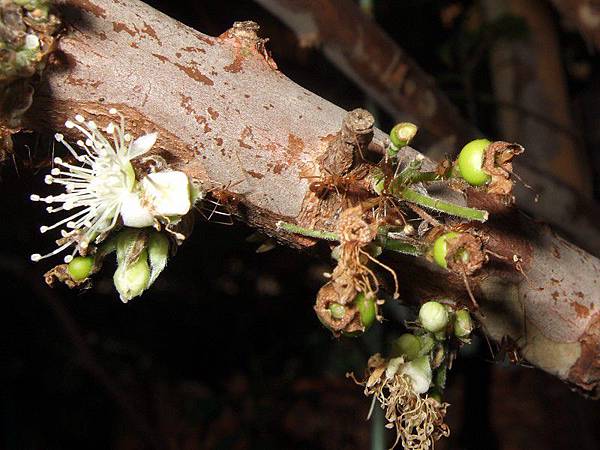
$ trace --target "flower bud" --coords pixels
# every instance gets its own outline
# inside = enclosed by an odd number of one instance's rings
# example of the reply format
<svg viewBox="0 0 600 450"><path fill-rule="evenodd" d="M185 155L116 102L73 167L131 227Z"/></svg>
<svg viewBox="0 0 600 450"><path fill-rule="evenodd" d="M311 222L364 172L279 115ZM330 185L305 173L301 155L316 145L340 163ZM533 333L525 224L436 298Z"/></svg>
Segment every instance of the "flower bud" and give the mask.
<svg viewBox="0 0 600 450"><path fill-rule="evenodd" d="M419 319L423 328L434 333L442 330L447 326L449 318L448 316L448 312L445 306L438 302L434 301L429 301L421 306L419 313Z"/></svg>
<svg viewBox="0 0 600 450"><path fill-rule="evenodd" d="M366 330L373 324L376 318L377 310L376 303L375 299L371 296L367 297L364 293L360 292L356 297L354 301L357 308L359 312L360 316L361 323Z"/></svg>
<svg viewBox="0 0 600 450"><path fill-rule="evenodd" d="M405 360L409 361L413 360L418 357L421 347L420 339L414 335L409 333L405 333L395 340L392 344L392 356L404 356Z"/></svg>
<svg viewBox="0 0 600 450"><path fill-rule="evenodd" d="M119 264L113 278L114 284L120 295L122 301L125 303L135 297L141 295L148 286L151 272L148 262L148 252L144 249L139 255L138 259L130 265L125 261Z"/></svg>
<svg viewBox="0 0 600 450"><path fill-rule="evenodd" d="M402 374L406 375L410 378L414 392L420 394L426 393L429 389L432 381L432 371L430 365L428 356L422 356L405 364L402 369Z"/></svg>
<svg viewBox="0 0 600 450"><path fill-rule="evenodd" d="M455 315L454 332L455 336L460 338L464 338L468 337L471 333L473 329L473 323L469 311L465 309L460 309L462 310L457 311Z"/></svg>

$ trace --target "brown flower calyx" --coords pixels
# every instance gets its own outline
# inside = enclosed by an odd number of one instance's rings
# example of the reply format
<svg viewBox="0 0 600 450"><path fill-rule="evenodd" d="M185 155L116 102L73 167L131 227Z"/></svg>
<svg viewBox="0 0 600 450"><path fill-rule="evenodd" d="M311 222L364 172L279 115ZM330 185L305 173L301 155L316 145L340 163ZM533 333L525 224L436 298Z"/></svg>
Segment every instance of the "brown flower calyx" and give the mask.
<svg viewBox="0 0 600 450"><path fill-rule="evenodd" d="M356 109L347 113L343 120L341 129L336 135L333 141L330 142L325 153L319 159L319 163L322 170L335 175L342 175L348 172L360 155L364 155L373 137L373 133L374 119L371 113L363 109Z"/></svg>
<svg viewBox="0 0 600 450"><path fill-rule="evenodd" d="M488 185L487 189L487 193L507 196L511 195L514 182L512 179L513 170L512 161L514 157L524 152L524 148L518 144L501 141L497 141L491 143L487 148L484 155L483 170L491 176L491 180Z"/></svg>
<svg viewBox="0 0 600 450"><path fill-rule="evenodd" d="M72 278L68 271L68 264L60 264L48 271L44 275L44 280L48 286L53 287L58 283L64 283L67 287L72 288L88 287L90 283L88 278L78 281Z"/></svg>
<svg viewBox="0 0 600 450"><path fill-rule="evenodd" d="M352 334L364 331L364 327L361 321L360 314L357 305L353 302L357 295L353 289L348 289L344 292L340 294L339 285L331 281L321 287L317 295L316 303L314 309L321 322L338 337L342 334ZM343 311L343 316L336 317L332 310L332 306L336 306Z"/></svg>
<svg viewBox="0 0 600 450"><path fill-rule="evenodd" d="M448 265L448 269L456 273L463 274L468 276L479 270L488 259L484 251L482 238L470 233L460 233L457 237L447 240L447 253L446 260Z"/></svg>

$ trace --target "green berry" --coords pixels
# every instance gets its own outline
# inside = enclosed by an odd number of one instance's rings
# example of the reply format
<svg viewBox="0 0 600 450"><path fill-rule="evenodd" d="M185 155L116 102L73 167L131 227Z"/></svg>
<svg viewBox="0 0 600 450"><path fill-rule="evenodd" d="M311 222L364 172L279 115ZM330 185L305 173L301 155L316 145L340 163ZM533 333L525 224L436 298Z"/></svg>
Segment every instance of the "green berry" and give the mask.
<svg viewBox="0 0 600 450"><path fill-rule="evenodd" d="M377 312L376 303L375 299L371 296L367 297L364 293L360 292L356 297L354 302L358 309L360 317L361 323L366 330L375 322Z"/></svg>
<svg viewBox="0 0 600 450"><path fill-rule="evenodd" d="M482 168L483 164L485 151L491 143L488 139L478 139L470 142L463 147L458 157L457 163L462 177L472 186L482 186L489 182L491 178Z"/></svg>
<svg viewBox="0 0 600 450"><path fill-rule="evenodd" d="M433 247L433 258L436 263L442 268L447 269L447 259L446 261L447 253L447 243L448 239L452 239L456 238L460 236L460 234L455 232L448 232L438 237L435 241Z"/></svg>
<svg viewBox="0 0 600 450"><path fill-rule="evenodd" d="M81 281L87 278L90 274L94 264L94 258L90 256L85 257L81 256L77 256L72 259L68 264L67 269L69 276L75 281Z"/></svg>
<svg viewBox="0 0 600 450"><path fill-rule="evenodd" d="M469 311L465 309L462 309L455 313L454 333L456 337L463 338L468 337L471 333L473 329L473 323Z"/></svg>
<svg viewBox="0 0 600 450"><path fill-rule="evenodd" d="M421 349L420 339L414 335L409 333L405 333L392 342L392 356L404 356L405 361L410 361L418 357Z"/></svg>
<svg viewBox="0 0 600 450"><path fill-rule="evenodd" d="M423 328L431 332L435 333L442 330L447 326L449 318L447 308L440 303L435 301L429 301L422 305L419 312L419 319Z"/></svg>

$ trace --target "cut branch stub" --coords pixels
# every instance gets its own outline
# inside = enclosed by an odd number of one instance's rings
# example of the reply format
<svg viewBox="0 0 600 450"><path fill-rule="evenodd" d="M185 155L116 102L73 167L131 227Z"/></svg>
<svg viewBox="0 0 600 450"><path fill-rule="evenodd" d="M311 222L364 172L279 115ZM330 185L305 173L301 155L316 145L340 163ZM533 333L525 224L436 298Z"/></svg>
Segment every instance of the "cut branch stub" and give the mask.
<svg viewBox="0 0 600 450"><path fill-rule="evenodd" d="M355 160L354 156L357 152L361 156L367 149L369 144L373 138L373 133L374 119L371 113L363 109L358 108L347 113L342 123L342 127L333 140L328 146L327 150L319 161L322 169L334 175L342 175L348 172Z"/></svg>

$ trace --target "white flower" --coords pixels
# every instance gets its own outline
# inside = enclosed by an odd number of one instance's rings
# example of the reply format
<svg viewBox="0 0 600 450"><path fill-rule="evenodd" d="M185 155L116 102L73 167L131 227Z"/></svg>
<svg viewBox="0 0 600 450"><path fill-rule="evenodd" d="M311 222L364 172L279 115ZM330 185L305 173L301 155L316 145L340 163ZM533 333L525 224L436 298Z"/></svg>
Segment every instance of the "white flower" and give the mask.
<svg viewBox="0 0 600 450"><path fill-rule="evenodd" d="M34 254L30 257L34 262L58 254L74 244L85 250L92 241L101 241L118 222L120 216L125 226L139 227L151 225L154 219L152 210L149 206L143 207L142 194L138 192L135 174L131 161L147 152L156 143L157 133L146 134L133 141L130 135L125 132L125 119L120 113L120 124L109 123L105 130L109 138L104 135L93 121L85 121L84 117L78 114L73 121L64 122L67 128L76 128L85 136L85 140L77 141L78 151L66 142L61 134L55 134L56 140L64 144L76 161L72 164L64 161L60 158L54 158L55 167L45 179L46 183L64 185L65 192L55 196L40 197L39 195L31 195L31 200L44 202L51 205L61 205L47 207L47 211L51 213L62 211L77 211L50 226L40 226L41 233L64 226L61 232L62 238L59 247L46 255ZM77 250L77 246L71 255L64 257L65 262L69 262ZM111 109L109 114L119 114L115 109Z"/></svg>

